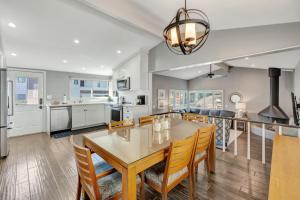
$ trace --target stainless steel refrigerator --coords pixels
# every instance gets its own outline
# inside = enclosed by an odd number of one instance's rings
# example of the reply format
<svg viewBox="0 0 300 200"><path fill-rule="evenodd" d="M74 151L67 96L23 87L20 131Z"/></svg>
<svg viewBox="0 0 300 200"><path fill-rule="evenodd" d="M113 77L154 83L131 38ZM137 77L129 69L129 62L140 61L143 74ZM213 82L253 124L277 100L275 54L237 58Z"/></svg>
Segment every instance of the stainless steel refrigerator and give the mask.
<svg viewBox="0 0 300 200"><path fill-rule="evenodd" d="M0 154L1 158L4 157L6 157L8 154L8 148L7 129L7 118L8 112L7 114L8 109L7 98L8 98L7 93L7 70L4 68L0 68L0 90L1 94L0 99L0 112L1 110L0 117L0 122L1 120L0 129Z"/></svg>

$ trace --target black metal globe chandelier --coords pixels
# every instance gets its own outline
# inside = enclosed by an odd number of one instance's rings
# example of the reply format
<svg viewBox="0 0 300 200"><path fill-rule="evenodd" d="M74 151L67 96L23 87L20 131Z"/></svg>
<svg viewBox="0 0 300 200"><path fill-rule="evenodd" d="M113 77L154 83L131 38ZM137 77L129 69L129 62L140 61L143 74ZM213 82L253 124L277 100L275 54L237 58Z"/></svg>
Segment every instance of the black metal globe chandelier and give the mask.
<svg viewBox="0 0 300 200"><path fill-rule="evenodd" d="M188 55L200 49L205 43L208 37L210 30L210 26L209 21L207 15L203 11L195 9L186 9L186 0L185 1L185 7L178 9L176 16L172 20L169 25L165 28L163 33L167 45L169 49L173 52L177 54L184 55Z"/></svg>

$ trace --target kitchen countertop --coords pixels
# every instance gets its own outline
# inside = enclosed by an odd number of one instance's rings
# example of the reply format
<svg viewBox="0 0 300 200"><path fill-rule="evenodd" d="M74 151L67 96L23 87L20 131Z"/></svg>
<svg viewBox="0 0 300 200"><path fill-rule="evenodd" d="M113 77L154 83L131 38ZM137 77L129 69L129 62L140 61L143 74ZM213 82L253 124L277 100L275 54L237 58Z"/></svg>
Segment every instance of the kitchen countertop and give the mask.
<svg viewBox="0 0 300 200"><path fill-rule="evenodd" d="M50 107L58 107L71 106L75 106L88 105L103 104L108 105L112 105L115 103L105 102L85 102L83 103L70 103L62 104L64 103L56 104L48 104L45 106Z"/></svg>
<svg viewBox="0 0 300 200"><path fill-rule="evenodd" d="M122 104L123 107L138 107L149 106L147 105L141 105L127 104Z"/></svg>
<svg viewBox="0 0 300 200"><path fill-rule="evenodd" d="M62 104L64 103L56 104L47 104L46 106L51 108L52 107L58 107L73 106L89 105L101 104L110 105L117 105L116 103L110 102L85 102L83 103L70 103ZM132 107L139 106L137 107L142 106L149 106L147 105L141 105L125 104L120 104L124 107Z"/></svg>

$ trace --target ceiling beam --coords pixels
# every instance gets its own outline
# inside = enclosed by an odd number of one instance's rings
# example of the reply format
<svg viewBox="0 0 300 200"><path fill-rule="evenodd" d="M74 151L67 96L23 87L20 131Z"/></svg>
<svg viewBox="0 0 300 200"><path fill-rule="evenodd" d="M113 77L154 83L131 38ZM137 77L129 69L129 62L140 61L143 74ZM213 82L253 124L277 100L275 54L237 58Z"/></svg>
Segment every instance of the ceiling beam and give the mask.
<svg viewBox="0 0 300 200"><path fill-rule="evenodd" d="M91 7L124 23L133 26L138 29L141 29L163 40L162 34L162 30L160 22L155 16L145 11L138 5L134 3L129 3L128 1L120 0L78 0L81 2Z"/></svg>

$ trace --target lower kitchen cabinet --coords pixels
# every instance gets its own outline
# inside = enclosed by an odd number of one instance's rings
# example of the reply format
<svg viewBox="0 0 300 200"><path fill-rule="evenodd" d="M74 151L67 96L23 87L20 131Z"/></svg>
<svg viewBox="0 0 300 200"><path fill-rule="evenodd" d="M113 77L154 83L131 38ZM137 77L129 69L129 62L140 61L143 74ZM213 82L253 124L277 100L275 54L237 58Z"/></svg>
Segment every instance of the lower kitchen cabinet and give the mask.
<svg viewBox="0 0 300 200"><path fill-rule="evenodd" d="M104 106L105 114L105 123L108 124L111 122L111 105L107 104Z"/></svg>
<svg viewBox="0 0 300 200"><path fill-rule="evenodd" d="M78 105L72 106L72 129L76 129L98 125L105 123L105 113L104 104L96 104L88 105L90 104L86 105Z"/></svg>
<svg viewBox="0 0 300 200"><path fill-rule="evenodd" d="M85 110L85 106L83 105L75 105L77 106L72 106L72 129L82 127L84 127L86 123Z"/></svg>
<svg viewBox="0 0 300 200"><path fill-rule="evenodd" d="M127 114L130 113L131 117L135 122L136 123L138 123L138 121L140 117L149 115L149 107L146 105L137 105L135 106L124 106L123 109L123 117L125 118L124 114L125 116L126 112Z"/></svg>
<svg viewBox="0 0 300 200"><path fill-rule="evenodd" d="M98 124L105 123L105 114L104 105L102 104L98 104L96 105L87 105L86 108L86 124L89 125L93 125Z"/></svg>

